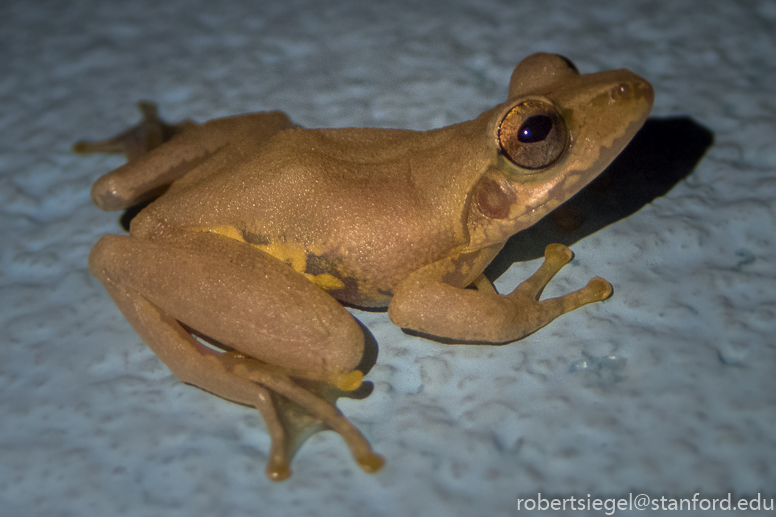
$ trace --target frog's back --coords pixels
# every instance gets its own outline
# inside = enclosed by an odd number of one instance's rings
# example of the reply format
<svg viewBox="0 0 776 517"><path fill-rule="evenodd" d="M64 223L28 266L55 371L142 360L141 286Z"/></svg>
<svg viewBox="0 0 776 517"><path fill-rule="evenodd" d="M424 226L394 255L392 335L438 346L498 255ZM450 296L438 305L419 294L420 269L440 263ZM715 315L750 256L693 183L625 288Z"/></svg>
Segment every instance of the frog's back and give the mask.
<svg viewBox="0 0 776 517"><path fill-rule="evenodd" d="M318 231L320 225L359 219L379 221L396 217L402 220L443 218L447 222L435 221L443 226L461 226L462 211L478 171L461 172L456 169L461 161L460 129L473 121L427 132L371 128L319 129L293 128L278 132L268 141L254 142L248 134L231 142L170 187L167 193L150 206L145 216L157 221L161 219L175 227L229 224L252 221L286 233L306 227Z"/></svg>

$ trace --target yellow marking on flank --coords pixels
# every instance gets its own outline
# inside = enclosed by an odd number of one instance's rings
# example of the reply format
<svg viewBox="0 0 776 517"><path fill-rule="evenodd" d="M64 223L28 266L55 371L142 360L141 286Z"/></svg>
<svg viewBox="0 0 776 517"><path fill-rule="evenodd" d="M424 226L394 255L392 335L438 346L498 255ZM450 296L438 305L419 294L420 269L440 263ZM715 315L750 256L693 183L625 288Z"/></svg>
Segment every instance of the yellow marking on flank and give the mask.
<svg viewBox="0 0 776 517"><path fill-rule="evenodd" d="M307 258L307 252L303 246L292 242L274 242L266 245L252 244L256 248L290 265L296 271L302 274L308 279L323 289L329 291L344 288L345 286L344 282L335 276L328 274L322 274L316 275L305 273ZM241 242L246 242L241 231L230 225L224 225L215 227L199 229L205 231L225 236Z"/></svg>
<svg viewBox="0 0 776 517"><path fill-rule="evenodd" d="M273 242L268 244L254 245L254 246L280 260L289 264L296 271L300 273L304 273L306 266L307 256L305 248L301 245L291 242Z"/></svg>
<svg viewBox="0 0 776 517"><path fill-rule="evenodd" d="M311 274L305 273L304 276L323 289L327 291L332 290L340 289L345 287L344 282L338 278L333 276L334 275L326 274L313 275Z"/></svg>

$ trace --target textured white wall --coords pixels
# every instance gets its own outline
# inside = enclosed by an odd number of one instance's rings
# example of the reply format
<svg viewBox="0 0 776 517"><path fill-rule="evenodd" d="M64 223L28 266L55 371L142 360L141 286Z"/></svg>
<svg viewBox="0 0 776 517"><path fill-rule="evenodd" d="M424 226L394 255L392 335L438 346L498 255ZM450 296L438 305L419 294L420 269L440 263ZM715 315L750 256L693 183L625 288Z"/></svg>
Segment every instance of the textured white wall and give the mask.
<svg viewBox="0 0 776 517"><path fill-rule="evenodd" d="M630 491L662 496L776 494L775 268L776 128L775 2L573 1L330 2L146 1L115 3L77 1L16 3L0 7L0 396L0 515L153 515L513 515L518 496L626 496ZM638 192L670 176L674 168L689 174L662 197L635 205L636 212L610 221L614 208L603 204L581 208L589 219L613 223L573 244L577 258L546 291L550 296L576 288L597 274L614 283L615 297L569 314L521 342L505 347L450 347L406 336L381 313L357 313L380 344L378 362L367 378L376 385L370 398L338 404L389 462L375 477L359 471L337 434L316 434L296 456L290 481L273 485L262 474L269 441L258 414L180 384L142 343L85 267L90 246L104 233L118 232L115 214L102 213L89 203L90 182L122 162L118 157L74 157L68 147L79 138L111 135L136 121L135 101L155 99L167 119L206 119L249 111L283 109L304 126L370 126L426 129L470 119L503 100L512 68L522 57L539 50L563 53L584 72L626 67L651 81L656 91L654 118L688 116L696 125L662 121L635 157L646 169ZM511 289L539 263L516 263L496 284ZM704 135L701 125L714 133L714 144L694 168ZM516 255L543 237L537 231L512 249Z"/></svg>

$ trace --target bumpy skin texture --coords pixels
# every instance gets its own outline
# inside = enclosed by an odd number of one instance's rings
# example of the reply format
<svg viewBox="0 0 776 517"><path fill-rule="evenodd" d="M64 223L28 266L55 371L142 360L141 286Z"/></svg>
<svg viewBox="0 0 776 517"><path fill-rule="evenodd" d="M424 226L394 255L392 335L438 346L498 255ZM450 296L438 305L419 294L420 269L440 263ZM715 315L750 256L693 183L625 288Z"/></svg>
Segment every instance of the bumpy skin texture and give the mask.
<svg viewBox="0 0 776 517"><path fill-rule="evenodd" d="M182 381L260 410L273 440L267 472L272 480L288 477L291 456L313 426L331 428L341 434L364 470L377 471L384 462L332 403L338 394L359 387L363 373L356 370L364 351L364 333L340 302L365 307L387 307L392 322L404 328L460 342L503 343L521 339L566 312L611 295L611 285L596 277L583 289L552 300L537 300L548 281L573 255L564 245L549 245L541 268L511 293L499 295L481 273L510 236L538 221L602 172L642 126L652 106L653 94L649 83L626 70L581 75L567 59L551 54L534 54L518 64L510 81L508 100L470 121L426 132L376 129L306 129L296 126L281 112L249 114L206 122L169 125L160 120L152 103L142 103L143 123L108 141L76 143L77 152L125 152L129 163L101 177L92 188L92 200L104 210L122 209L155 198L132 222L130 236L107 235L96 244L90 256L90 268L143 339ZM199 336L228 352L220 354L192 337Z"/></svg>

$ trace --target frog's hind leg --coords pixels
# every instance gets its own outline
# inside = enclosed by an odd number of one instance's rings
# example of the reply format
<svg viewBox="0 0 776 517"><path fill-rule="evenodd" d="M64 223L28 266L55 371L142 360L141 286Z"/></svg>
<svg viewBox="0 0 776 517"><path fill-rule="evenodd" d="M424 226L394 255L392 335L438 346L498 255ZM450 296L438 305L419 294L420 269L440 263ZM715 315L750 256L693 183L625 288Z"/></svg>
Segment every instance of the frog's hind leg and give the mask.
<svg viewBox="0 0 776 517"><path fill-rule="evenodd" d="M371 473L379 470L384 464L383 458L373 452L369 444L363 436L342 414L332 403L324 399L323 394L319 395L301 387L281 372L254 359L226 355L221 358L227 369L239 377L248 379L261 387L265 387L273 403L271 410L258 408L264 418L273 441L271 453L266 472L272 480L282 480L290 475L289 464L294 453L309 436L321 430L330 429L341 435L349 447L354 458L364 470ZM322 391L328 391L332 388L322 387Z"/></svg>
<svg viewBox="0 0 776 517"><path fill-rule="evenodd" d="M265 419L273 444L266 473L271 479L280 480L290 475L289 462L300 442L309 435L308 429L330 428L342 436L356 460L365 471L374 472L382 466L383 459L374 453L366 440L335 406L293 380L291 376L310 374L309 379L326 379L344 389L353 389L360 385L361 373L354 371L363 350L363 334L352 316L320 289L283 263L246 244L215 234L201 233L186 236L173 246L139 238L109 235L99 241L90 255L90 270L102 283L130 323L154 352L182 381L227 399L257 408ZM197 341L187 327L236 350L235 341L245 345L240 348L255 350L250 357L240 352L220 353ZM272 358L273 365L251 358L259 355ZM305 346L294 347L294 339Z"/></svg>
<svg viewBox="0 0 776 517"><path fill-rule="evenodd" d="M73 145L73 151L80 154L91 153L110 153L125 154L128 162L132 162L180 134L197 126L193 121L187 120L177 124L168 124L158 117L158 109L155 103L146 101L139 101L138 106L143 119L135 126L126 130L119 134L106 140L98 141L80 141Z"/></svg>
<svg viewBox="0 0 776 517"><path fill-rule="evenodd" d="M149 167L149 153L199 126L194 121L186 120L177 124L168 124L159 117L156 104L142 100L138 105L143 119L136 125L111 138L99 141L80 141L73 145L73 151L80 154L95 153L111 153L124 154L127 159L127 164L99 178L92 187L91 196L95 205L104 210L115 210L124 209L154 199L163 193L169 184L181 177L197 164L191 161L191 157L178 151L176 159L159 164L155 167ZM200 153L199 149L193 148L191 152Z"/></svg>
<svg viewBox="0 0 776 517"><path fill-rule="evenodd" d="M201 124L187 120L177 124L167 124L158 117L156 105L143 101L139 105L144 118L138 125L108 140L97 142L77 142L72 149L79 153L124 153L128 160L126 164L100 177L92 187L91 194L92 200L97 207L106 211L125 209L160 196L173 183L212 158L217 153L231 146L229 151L233 160L237 159L241 153L251 153L279 131L295 126L283 112L268 112L243 115L214 120Z"/></svg>

